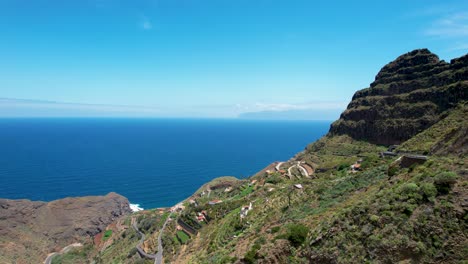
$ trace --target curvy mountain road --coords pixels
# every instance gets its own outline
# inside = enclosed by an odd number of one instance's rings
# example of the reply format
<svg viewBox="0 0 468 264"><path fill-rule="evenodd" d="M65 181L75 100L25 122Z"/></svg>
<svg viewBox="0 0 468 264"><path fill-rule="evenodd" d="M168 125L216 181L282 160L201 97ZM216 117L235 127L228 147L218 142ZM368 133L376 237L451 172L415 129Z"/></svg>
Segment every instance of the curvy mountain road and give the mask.
<svg viewBox="0 0 468 264"><path fill-rule="evenodd" d="M76 247L80 247L84 246L80 243L73 243L63 248L60 252L56 252L49 254L44 262L46 264L51 264L52 262L53 257L55 257L55 256L69 252L72 248Z"/></svg>
<svg viewBox="0 0 468 264"><path fill-rule="evenodd" d="M163 253L162 240L162 234L168 222L171 218L172 212L167 218L165 222L160 230L159 234L158 235L158 251L155 258L155 264L162 264Z"/></svg>

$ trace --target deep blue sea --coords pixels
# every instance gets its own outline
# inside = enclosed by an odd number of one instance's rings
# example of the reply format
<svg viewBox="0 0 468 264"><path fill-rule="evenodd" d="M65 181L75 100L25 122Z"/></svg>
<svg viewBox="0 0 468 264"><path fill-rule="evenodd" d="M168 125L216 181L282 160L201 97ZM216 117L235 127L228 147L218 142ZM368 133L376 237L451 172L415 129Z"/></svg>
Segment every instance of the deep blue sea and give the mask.
<svg viewBox="0 0 468 264"><path fill-rule="evenodd" d="M270 121L199 119L78 119L38 118L40 119L0 119L0 197L14 199L22 198L47 201L70 196L101 195L114 191L127 197L131 203L138 204L144 208L171 206L189 196L203 184L218 176L235 176L239 178L248 177L273 162L288 159L327 132L330 122L304 121Z"/></svg>

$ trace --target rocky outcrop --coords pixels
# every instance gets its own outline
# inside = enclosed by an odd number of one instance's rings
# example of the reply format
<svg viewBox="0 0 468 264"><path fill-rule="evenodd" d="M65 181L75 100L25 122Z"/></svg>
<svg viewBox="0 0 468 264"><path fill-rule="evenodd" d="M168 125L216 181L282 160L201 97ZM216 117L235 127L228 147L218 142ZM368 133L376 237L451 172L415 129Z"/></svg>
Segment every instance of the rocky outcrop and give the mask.
<svg viewBox="0 0 468 264"><path fill-rule="evenodd" d="M0 199L0 250L5 257L17 263L41 263L47 254L71 243L84 240L104 230L106 226L121 216L131 213L128 200L124 197L115 193L110 193L105 196L93 196L62 199L50 202L41 202L26 200L18 200Z"/></svg>
<svg viewBox="0 0 468 264"><path fill-rule="evenodd" d="M457 104L468 99L468 55L453 60L449 63L439 60L438 56L425 49L410 52L399 57L394 61L383 67L370 87L356 92L347 108L341 115L339 120L333 123L330 129L330 135L340 135L345 134L357 139L385 145L398 144L408 139L439 121L446 110L454 108Z"/></svg>

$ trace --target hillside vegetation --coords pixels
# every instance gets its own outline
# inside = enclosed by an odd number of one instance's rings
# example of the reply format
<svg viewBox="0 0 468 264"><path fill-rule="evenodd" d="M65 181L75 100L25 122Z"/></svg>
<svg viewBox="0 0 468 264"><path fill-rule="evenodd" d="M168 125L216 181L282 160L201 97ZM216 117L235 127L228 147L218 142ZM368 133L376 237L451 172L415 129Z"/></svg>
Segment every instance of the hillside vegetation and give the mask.
<svg viewBox="0 0 468 264"><path fill-rule="evenodd" d="M189 198L171 209L171 214L164 210L142 211L130 216L147 235L145 250L149 253L155 253L158 233L162 232L164 263L461 263L468 259L467 217L468 197L467 137L468 63L467 56L445 63L427 50L416 50L400 57L383 68L369 88L357 92L348 108L332 126L329 134L306 147L304 151L284 163L274 163L248 179L220 178L206 184ZM98 263L152 263L153 260L141 258L135 248L138 242L131 230L113 232L106 247L96 247L81 255ZM161 230L164 217L170 217L167 227ZM388 150L388 145L402 143ZM77 255L80 251L68 253ZM67 253L60 258L66 259Z"/></svg>

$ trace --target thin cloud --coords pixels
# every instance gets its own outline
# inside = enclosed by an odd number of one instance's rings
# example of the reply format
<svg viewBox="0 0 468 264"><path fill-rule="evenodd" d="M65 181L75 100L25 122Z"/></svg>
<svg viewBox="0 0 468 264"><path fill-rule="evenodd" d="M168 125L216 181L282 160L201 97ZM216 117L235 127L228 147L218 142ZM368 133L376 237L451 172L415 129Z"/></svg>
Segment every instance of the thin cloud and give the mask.
<svg viewBox="0 0 468 264"><path fill-rule="evenodd" d="M432 24L424 33L429 36L434 36L447 38L464 37L468 37L468 12L460 12L458 13L454 13L437 18Z"/></svg>
<svg viewBox="0 0 468 264"><path fill-rule="evenodd" d="M20 99L0 98L0 117L3 116L152 116L160 114L160 109L155 107L138 106L130 105L93 104L73 103L49 101Z"/></svg>
<svg viewBox="0 0 468 264"><path fill-rule="evenodd" d="M468 50L468 43L458 43L456 44L447 50L449 51L453 51Z"/></svg>
<svg viewBox="0 0 468 264"><path fill-rule="evenodd" d="M256 103L248 106L240 104L236 106L239 112L237 117L243 119L274 120L335 120L346 107L346 102L341 102L337 101L333 102L319 101L314 102L310 102L302 104L276 103Z"/></svg>
<svg viewBox="0 0 468 264"><path fill-rule="evenodd" d="M315 101L317 102L312 102L300 104L278 103L268 103L258 102L254 104L249 105L241 104L236 104L236 109L240 112L252 112L273 111L280 112L284 111L299 110L342 110L346 108L347 103L339 101Z"/></svg>

